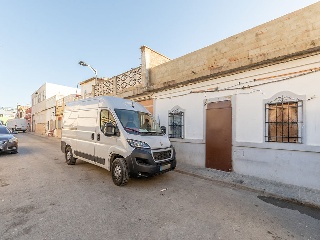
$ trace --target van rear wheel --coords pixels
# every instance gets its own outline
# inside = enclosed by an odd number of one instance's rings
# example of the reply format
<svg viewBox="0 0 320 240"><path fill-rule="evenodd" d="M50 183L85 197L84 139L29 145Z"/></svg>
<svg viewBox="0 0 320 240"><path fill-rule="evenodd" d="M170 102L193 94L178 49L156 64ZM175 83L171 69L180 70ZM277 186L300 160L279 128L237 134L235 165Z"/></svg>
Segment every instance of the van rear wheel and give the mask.
<svg viewBox="0 0 320 240"><path fill-rule="evenodd" d="M124 159L122 158L116 158L112 163L112 178L115 185L120 186L127 184L129 177L126 163Z"/></svg>
<svg viewBox="0 0 320 240"><path fill-rule="evenodd" d="M72 148L69 146L68 146L65 151L65 155L66 163L69 165L74 165L76 163L76 159L73 157Z"/></svg>

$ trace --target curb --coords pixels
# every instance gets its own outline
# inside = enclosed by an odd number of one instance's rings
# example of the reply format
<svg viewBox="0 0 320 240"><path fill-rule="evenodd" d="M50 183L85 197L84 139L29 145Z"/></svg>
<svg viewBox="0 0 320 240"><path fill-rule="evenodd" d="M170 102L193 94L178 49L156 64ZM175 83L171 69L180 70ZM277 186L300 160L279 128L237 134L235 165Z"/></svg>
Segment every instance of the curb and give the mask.
<svg viewBox="0 0 320 240"><path fill-rule="evenodd" d="M258 193L265 196L271 197L285 201L291 202L309 207L320 209L320 191L318 190L295 186L294 185L284 184L277 182L250 176L243 175L237 174L233 172L232 173L222 172L217 170L204 168L195 167L182 164L178 164L182 167L177 167L175 170L176 172L198 178L211 181L221 186L236 188L253 192Z"/></svg>
<svg viewBox="0 0 320 240"><path fill-rule="evenodd" d="M46 138L47 139L51 139L57 141L61 141L61 138L56 137L54 136L50 136L39 134L32 132L27 132L24 134L28 134L33 135L39 137Z"/></svg>

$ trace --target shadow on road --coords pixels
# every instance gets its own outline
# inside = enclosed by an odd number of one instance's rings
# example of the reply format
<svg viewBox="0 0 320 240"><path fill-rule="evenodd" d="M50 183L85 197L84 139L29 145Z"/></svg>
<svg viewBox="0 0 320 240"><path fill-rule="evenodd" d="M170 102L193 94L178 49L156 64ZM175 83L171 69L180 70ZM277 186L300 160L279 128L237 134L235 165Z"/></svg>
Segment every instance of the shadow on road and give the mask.
<svg viewBox="0 0 320 240"><path fill-rule="evenodd" d="M309 216L315 219L320 220L320 209L311 207L296 203L283 200L271 197L262 196L258 196L259 199L265 202L281 208L285 208L298 211L302 214L308 215Z"/></svg>

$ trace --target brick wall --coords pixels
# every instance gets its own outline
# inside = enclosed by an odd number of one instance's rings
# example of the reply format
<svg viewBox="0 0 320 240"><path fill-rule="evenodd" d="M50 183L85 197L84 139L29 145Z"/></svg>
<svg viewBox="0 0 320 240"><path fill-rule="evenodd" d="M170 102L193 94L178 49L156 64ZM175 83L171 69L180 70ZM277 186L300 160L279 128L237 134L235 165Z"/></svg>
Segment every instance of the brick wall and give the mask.
<svg viewBox="0 0 320 240"><path fill-rule="evenodd" d="M304 53L310 51L319 51L320 47L320 2L279 18L233 36L214 44L181 57L151 68L149 72L151 90L176 85L188 81L196 81L205 76L216 76L222 73L227 73L233 70L240 69L246 67L253 67L257 65L274 61L300 53Z"/></svg>
<svg viewBox="0 0 320 240"><path fill-rule="evenodd" d="M171 60L167 57L157 52L146 46L142 46L141 49L141 54L145 56L147 68L152 68L156 66L158 66Z"/></svg>
<svg viewBox="0 0 320 240"><path fill-rule="evenodd" d="M137 101L142 105L152 114L153 114L153 99L149 99L147 100L143 100Z"/></svg>
<svg viewBox="0 0 320 240"><path fill-rule="evenodd" d="M44 123L37 123L35 127L35 128L34 132L41 135L44 135L46 131L46 124Z"/></svg>

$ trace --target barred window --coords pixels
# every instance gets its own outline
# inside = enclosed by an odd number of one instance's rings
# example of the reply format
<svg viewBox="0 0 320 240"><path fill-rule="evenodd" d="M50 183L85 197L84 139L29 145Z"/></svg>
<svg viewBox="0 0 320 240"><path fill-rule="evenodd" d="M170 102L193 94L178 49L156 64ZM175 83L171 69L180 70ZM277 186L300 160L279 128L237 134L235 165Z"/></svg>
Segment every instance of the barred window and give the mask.
<svg viewBox="0 0 320 240"><path fill-rule="evenodd" d="M303 102L297 99L293 100L286 98L282 96L276 99L272 102L266 104L265 107L266 114L265 115L266 118L265 123L266 125L265 130L265 141L268 142L296 143L302 143L301 131L302 129L302 112Z"/></svg>
<svg viewBox="0 0 320 240"><path fill-rule="evenodd" d="M170 113L169 114L169 130L168 132L169 138L184 138L184 112L172 112Z"/></svg>

